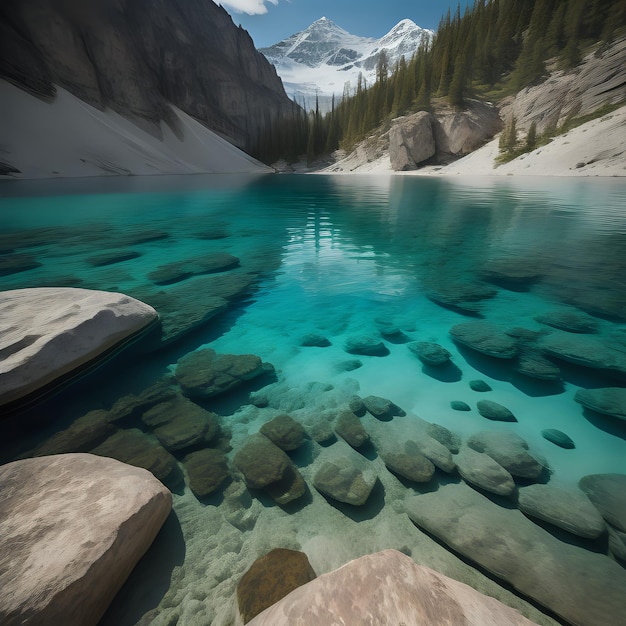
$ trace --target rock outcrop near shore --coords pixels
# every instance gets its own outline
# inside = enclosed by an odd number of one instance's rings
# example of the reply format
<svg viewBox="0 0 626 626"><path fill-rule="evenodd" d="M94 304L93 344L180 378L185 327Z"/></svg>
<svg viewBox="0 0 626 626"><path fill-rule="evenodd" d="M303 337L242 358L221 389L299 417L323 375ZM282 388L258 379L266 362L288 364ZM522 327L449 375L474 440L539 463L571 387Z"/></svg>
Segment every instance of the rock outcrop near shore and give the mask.
<svg viewBox="0 0 626 626"><path fill-rule="evenodd" d="M97 624L115 595L141 557L151 544L171 510L172 495L150 472L106 458L79 453L20 460L0 467L0 622L6 626L37 624L79 624L86 626Z"/></svg>
<svg viewBox="0 0 626 626"><path fill-rule="evenodd" d="M426 162L434 162L443 163L468 154L490 140L502 127L498 109L493 105L475 100L468 100L464 111L450 111L435 115L422 111L393 120L389 135L389 153L392 169L396 171L411 170Z"/></svg>
<svg viewBox="0 0 626 626"><path fill-rule="evenodd" d="M152 307L123 294L74 288L33 288L0 292L0 408L19 402L31 395L60 384L64 378L93 363L110 351L120 347L157 322L159 316Z"/></svg>

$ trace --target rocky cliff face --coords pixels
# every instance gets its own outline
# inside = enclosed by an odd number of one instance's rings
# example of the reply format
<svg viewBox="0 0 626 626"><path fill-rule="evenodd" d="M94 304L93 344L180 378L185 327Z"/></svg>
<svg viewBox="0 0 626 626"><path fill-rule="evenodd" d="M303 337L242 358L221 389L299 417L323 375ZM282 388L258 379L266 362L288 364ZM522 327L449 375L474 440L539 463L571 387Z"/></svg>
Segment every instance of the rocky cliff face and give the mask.
<svg viewBox="0 0 626 626"><path fill-rule="evenodd" d="M585 57L580 65L571 71L556 70L541 84L523 89L515 97L504 104L501 109L501 115L505 119L515 116L518 128L526 130L535 121L538 133L560 125L570 116L583 116L593 112L602 106L626 101L626 37L621 37L610 45L590 51Z"/></svg>
<svg viewBox="0 0 626 626"><path fill-rule="evenodd" d="M0 4L0 76L43 99L53 99L57 84L98 109L110 108L158 135L160 120L168 122L176 133L176 119L169 106L170 102L246 151L254 150L259 134L267 123L293 110L275 70L257 50L247 32L235 26L226 11L209 0L29 0Z"/></svg>

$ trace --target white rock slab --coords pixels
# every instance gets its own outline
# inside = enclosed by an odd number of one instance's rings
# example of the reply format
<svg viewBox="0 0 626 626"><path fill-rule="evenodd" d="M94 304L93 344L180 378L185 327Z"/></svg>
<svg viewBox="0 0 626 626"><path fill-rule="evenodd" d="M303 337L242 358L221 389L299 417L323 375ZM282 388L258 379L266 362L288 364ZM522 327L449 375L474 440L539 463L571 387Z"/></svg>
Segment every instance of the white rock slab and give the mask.
<svg viewBox="0 0 626 626"><path fill-rule="evenodd" d="M330 626L350 624L415 624L445 626L530 626L534 624L514 610L466 585L417 564L409 557L395 550L386 550L375 554L361 557L296 589L250 621L248 626L289 626L296 624L303 626Z"/></svg>
<svg viewBox="0 0 626 626"><path fill-rule="evenodd" d="M150 306L123 294L74 288L32 288L0 292L0 407L20 399L56 381L73 371L93 361L99 356L127 340L158 319L156 311Z"/></svg>
<svg viewBox="0 0 626 626"><path fill-rule="evenodd" d="M137 562L149 547L171 510L171 493L149 472L111 459L81 453L59 455L16 461L0 467L0 623L4 626L49 624L90 626L97 623Z"/></svg>

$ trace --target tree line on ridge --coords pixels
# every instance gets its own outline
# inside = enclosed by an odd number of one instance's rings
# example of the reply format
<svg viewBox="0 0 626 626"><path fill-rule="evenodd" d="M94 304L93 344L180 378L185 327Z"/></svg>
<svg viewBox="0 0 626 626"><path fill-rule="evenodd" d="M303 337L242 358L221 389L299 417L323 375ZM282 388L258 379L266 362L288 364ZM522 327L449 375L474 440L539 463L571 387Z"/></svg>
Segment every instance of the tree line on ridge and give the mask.
<svg viewBox="0 0 626 626"><path fill-rule="evenodd" d="M341 147L348 151L376 128L396 117L421 110L429 111L445 105L461 110L467 97L500 97L536 83L547 75L546 62L552 58L564 70L578 65L585 47L600 41L599 51L611 43L617 32L626 27L626 0L476 0L471 8L467 6L462 14L460 4L454 13L448 12L441 20L434 38L420 46L411 59L402 58L391 68L385 51L379 55L375 81L369 86L361 74L355 87L346 84L342 98L337 103L333 97L331 112L322 115L318 105L311 112L297 106L293 115L274 124L268 123L257 141L256 157L269 164L281 158L293 163L306 154L308 163Z"/></svg>

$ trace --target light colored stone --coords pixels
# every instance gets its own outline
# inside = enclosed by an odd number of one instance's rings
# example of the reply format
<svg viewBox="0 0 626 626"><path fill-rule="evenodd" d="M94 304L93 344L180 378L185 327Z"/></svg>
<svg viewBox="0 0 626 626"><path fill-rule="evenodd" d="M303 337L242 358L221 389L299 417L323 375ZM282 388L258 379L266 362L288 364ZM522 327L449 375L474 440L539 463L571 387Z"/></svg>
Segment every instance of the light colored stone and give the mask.
<svg viewBox="0 0 626 626"><path fill-rule="evenodd" d="M422 111L412 115L395 119L389 133L389 150L391 165L395 171L413 170L420 163L435 155L436 150L434 132L435 119L430 113Z"/></svg>
<svg viewBox="0 0 626 626"><path fill-rule="evenodd" d="M501 507L476 491L463 484L451 484L439 488L436 492L408 497L405 503L407 513L413 522L442 541L452 549L466 557L497 577L506 581L522 594L531 598L563 618L569 623L579 626L596 626L603 624L614 626L626 626L626 614L624 610L624 591L626 587L626 571L607 556L562 541L528 519L518 510Z"/></svg>
<svg viewBox="0 0 626 626"><path fill-rule="evenodd" d="M438 158L443 155L463 156L475 150L491 139L502 128L502 124L497 107L489 103L471 99L465 99L465 110L456 112L437 115L438 123L435 133Z"/></svg>
<svg viewBox="0 0 626 626"><path fill-rule="evenodd" d="M66 624L95 625L138 561L148 548L170 512L172 499L169 491L147 471L106 458L80 453L21 460L0 467L0 622L5 626L36 624Z"/></svg>
<svg viewBox="0 0 626 626"><path fill-rule="evenodd" d="M158 320L157 312L151 307L123 294L74 288L32 288L0 292L0 406L19 400L93 362L107 351L119 346Z"/></svg>
<svg viewBox="0 0 626 626"><path fill-rule="evenodd" d="M296 624L303 626L330 626L366 624L388 625L487 626L530 626L534 624L514 610L464 584L442 575L431 569L418 565L409 557L395 550L386 550L378 553L361 557L296 589L249 622L250 626L289 626Z"/></svg>

